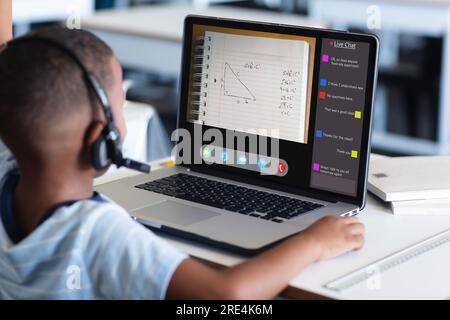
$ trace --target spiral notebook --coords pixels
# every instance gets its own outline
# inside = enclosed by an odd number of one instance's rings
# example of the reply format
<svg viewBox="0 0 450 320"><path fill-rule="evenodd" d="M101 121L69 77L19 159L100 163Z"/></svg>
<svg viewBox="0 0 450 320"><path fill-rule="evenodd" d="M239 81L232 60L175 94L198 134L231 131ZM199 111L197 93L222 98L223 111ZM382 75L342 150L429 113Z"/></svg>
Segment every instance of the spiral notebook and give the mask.
<svg viewBox="0 0 450 320"><path fill-rule="evenodd" d="M286 140L298 142L305 142L307 135L307 112L309 65L310 45L305 41L294 41L285 39L267 38L207 31L204 35L196 39L193 76L191 89L192 95L189 110L189 122L245 132L252 130L270 130L266 135Z"/></svg>

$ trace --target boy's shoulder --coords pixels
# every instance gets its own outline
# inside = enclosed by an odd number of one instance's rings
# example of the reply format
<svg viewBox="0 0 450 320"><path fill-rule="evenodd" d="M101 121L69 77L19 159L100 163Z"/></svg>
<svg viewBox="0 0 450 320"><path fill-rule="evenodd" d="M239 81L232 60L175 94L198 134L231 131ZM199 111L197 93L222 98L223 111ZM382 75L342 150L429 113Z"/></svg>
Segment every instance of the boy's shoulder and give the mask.
<svg viewBox="0 0 450 320"><path fill-rule="evenodd" d="M75 225L79 226L83 225L84 227L89 226L93 228L105 230L115 224L123 224L128 225L128 227L134 226L136 223L131 217L127 211L112 200L103 195L95 193L95 196L89 199L79 200L68 206L64 206L55 212L54 219L70 220Z"/></svg>
<svg viewBox="0 0 450 320"><path fill-rule="evenodd" d="M96 193L93 198L74 201L70 201L59 204L52 208L43 224L44 228L38 228L36 233L39 233L39 229L47 229L47 226L51 228L55 227L60 228L58 234L62 231L70 232L80 228L87 229L105 229L113 223L126 224L135 224L126 210L107 197ZM0 191L2 190L5 183L9 176L15 172L18 172L18 165L12 153L8 149L0 153ZM58 230L52 230L55 232Z"/></svg>

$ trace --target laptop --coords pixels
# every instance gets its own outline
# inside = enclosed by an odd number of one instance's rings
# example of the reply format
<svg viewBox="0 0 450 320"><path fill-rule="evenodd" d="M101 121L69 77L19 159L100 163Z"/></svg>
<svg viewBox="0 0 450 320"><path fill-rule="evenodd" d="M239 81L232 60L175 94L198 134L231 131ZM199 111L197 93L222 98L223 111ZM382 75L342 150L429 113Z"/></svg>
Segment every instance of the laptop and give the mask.
<svg viewBox="0 0 450 320"><path fill-rule="evenodd" d="M255 254L303 230L320 218L329 215L351 216L359 213L365 205L373 101L377 71L378 39L372 35L211 17L187 16L185 20L180 85L178 128L172 137L176 144L173 153L178 165L100 185L96 189L127 209L133 218L153 230L187 238L245 254Z"/></svg>

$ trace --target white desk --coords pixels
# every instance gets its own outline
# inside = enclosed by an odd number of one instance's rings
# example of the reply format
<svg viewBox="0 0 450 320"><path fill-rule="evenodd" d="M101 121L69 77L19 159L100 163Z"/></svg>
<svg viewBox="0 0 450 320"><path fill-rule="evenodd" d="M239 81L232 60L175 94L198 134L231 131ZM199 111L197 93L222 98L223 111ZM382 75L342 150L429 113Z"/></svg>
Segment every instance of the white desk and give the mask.
<svg viewBox="0 0 450 320"><path fill-rule="evenodd" d="M352 289L339 293L325 288L326 283L395 252L410 246L440 232L450 228L450 216L394 216L388 208L370 195L366 207L359 217L366 227L366 242L363 249L331 260L317 263L311 266L293 280L283 293L286 297L295 298L371 299L445 299L450 297L450 252L446 251L436 259L436 254L431 260L430 255L433 251L413 259L401 266L382 274L380 278L379 287ZM244 261L244 257L201 244L174 237L161 234L161 236L177 247L191 255L218 267L229 267ZM158 169L160 161L152 164L154 170ZM442 253L443 249L435 248Z"/></svg>
<svg viewBox="0 0 450 320"><path fill-rule="evenodd" d="M111 46L123 65L141 70L156 72L177 77L180 71L182 38L183 34L183 26L185 15L194 14L239 19L317 27L324 25L298 15L267 12L259 10L237 8L222 6L213 6L203 9L195 9L189 5L176 5L162 5L135 7L125 10L108 10L99 12L82 20L82 28L92 31Z"/></svg>
<svg viewBox="0 0 450 320"><path fill-rule="evenodd" d="M388 255L450 228L450 216L434 216L430 217L416 216L395 216L391 214L390 209L381 206L371 195L366 208L360 216L360 220L366 225L366 242L363 249L328 261L316 263L308 268L301 274L290 282L289 286L283 294L287 297L294 298L310 298L321 297L337 299L445 299L450 297L450 253L446 256L442 256L442 260L438 265L425 262L420 273L417 273L417 264L414 259L399 267L405 273L393 283L383 279L390 279L389 271L381 275L379 288L361 290L360 288L352 289L339 293L326 289L325 284ZM221 266L232 266L242 261L242 257L209 247L177 238L161 235L174 245L193 256ZM425 256L416 258L423 262ZM414 264L413 269L408 264Z"/></svg>

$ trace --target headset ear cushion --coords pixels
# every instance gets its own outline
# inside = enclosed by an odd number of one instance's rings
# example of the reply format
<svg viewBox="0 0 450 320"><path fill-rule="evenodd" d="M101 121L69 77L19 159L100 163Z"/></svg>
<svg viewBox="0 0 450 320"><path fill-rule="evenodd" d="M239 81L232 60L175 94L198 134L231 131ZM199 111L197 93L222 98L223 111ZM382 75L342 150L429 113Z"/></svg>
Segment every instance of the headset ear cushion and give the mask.
<svg viewBox="0 0 450 320"><path fill-rule="evenodd" d="M97 171L101 171L106 169L110 164L111 162L108 156L108 151L107 142L103 135L100 135L94 142L92 146L91 153L91 162L93 166Z"/></svg>

